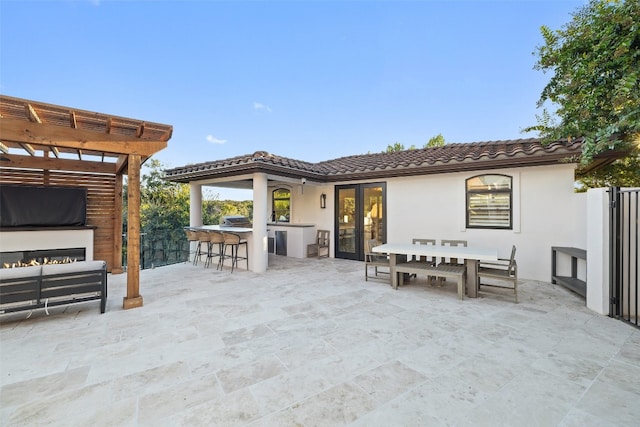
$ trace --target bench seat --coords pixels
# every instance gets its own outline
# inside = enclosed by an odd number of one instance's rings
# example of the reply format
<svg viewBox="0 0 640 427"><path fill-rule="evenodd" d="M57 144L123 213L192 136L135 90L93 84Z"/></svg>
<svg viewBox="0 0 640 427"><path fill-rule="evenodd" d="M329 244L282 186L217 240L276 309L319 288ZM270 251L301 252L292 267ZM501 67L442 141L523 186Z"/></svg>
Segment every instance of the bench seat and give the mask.
<svg viewBox="0 0 640 427"><path fill-rule="evenodd" d="M100 300L100 310L103 314L106 308L107 294L107 282L106 261L80 261L73 263L0 269L0 314L26 310L31 310L75 303L93 300Z"/></svg>
<svg viewBox="0 0 640 427"><path fill-rule="evenodd" d="M449 279L455 279L457 282L458 292L458 296L461 301L464 297L466 277L466 267L453 265L442 265L434 266L425 262L413 261L409 261L407 262L397 263L395 267L396 273L421 274L430 277L435 277ZM399 285L403 285L404 279L403 275L400 275L398 279Z"/></svg>

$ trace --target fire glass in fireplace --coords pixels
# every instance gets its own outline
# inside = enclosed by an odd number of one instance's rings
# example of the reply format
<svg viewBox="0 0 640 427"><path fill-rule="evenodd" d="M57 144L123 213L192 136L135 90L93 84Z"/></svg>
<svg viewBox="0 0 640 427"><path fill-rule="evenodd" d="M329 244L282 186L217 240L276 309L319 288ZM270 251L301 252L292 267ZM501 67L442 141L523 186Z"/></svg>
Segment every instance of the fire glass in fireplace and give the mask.
<svg viewBox="0 0 640 427"><path fill-rule="evenodd" d="M61 262L68 259L76 261L84 261L86 255L85 248L65 248L63 249L31 250L8 252L0 252L0 267L4 267L5 265L24 264L28 264L34 260L40 264L44 264L44 260Z"/></svg>

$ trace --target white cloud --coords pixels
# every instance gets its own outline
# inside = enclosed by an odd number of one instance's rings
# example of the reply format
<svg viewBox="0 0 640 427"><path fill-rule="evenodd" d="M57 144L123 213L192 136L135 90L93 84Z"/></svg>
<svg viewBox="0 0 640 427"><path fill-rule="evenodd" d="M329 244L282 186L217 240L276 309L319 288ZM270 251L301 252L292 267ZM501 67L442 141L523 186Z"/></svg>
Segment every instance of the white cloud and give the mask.
<svg viewBox="0 0 640 427"><path fill-rule="evenodd" d="M268 106L261 103L257 102L254 101L253 106L254 110L263 110L268 112L272 112L271 108Z"/></svg>
<svg viewBox="0 0 640 427"><path fill-rule="evenodd" d="M224 144L228 141L226 140L225 140L217 138L210 134L206 136L206 140L210 143L215 144Z"/></svg>

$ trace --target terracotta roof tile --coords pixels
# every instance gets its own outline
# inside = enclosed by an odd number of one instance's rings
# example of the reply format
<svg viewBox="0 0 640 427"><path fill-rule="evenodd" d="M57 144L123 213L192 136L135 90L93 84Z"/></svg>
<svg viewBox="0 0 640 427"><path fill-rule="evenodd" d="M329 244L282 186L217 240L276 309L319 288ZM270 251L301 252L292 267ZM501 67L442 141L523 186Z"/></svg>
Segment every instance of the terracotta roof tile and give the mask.
<svg viewBox="0 0 640 427"><path fill-rule="evenodd" d="M474 170L504 167L519 167L531 165L550 164L566 161L576 162L581 153L582 139L556 141L546 144L537 139L519 139L517 140L477 142L471 143L452 143L437 147L415 149L389 153L385 152L355 155L314 163L302 161L280 156L263 151L237 157L190 165L167 170L167 178L173 181L187 182L191 179L199 179L237 175L254 171L261 171L295 177L303 177L320 181L336 181L340 179L371 178L453 172L464 170Z"/></svg>

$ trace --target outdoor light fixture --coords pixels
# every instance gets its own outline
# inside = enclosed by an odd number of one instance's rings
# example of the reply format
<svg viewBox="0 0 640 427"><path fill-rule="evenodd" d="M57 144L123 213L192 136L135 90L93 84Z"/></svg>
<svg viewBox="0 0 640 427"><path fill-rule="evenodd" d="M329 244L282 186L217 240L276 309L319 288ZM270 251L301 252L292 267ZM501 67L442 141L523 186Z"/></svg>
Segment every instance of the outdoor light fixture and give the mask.
<svg viewBox="0 0 640 427"><path fill-rule="evenodd" d="M326 194L322 193L320 197L320 207L323 209L327 208L326 207Z"/></svg>

